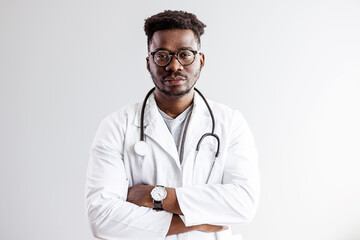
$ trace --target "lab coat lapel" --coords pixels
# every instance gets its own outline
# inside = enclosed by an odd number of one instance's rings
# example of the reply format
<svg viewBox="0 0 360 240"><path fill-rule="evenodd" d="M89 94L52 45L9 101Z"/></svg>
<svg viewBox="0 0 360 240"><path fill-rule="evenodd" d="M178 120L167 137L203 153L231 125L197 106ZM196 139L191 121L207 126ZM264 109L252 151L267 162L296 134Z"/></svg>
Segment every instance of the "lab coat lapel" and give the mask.
<svg viewBox="0 0 360 240"><path fill-rule="evenodd" d="M145 140L146 142L146 136L150 138L154 141L166 152L167 152L176 163L180 170L180 164L178 152L176 148L174 140L161 115L156 104L155 99L153 94L149 97L147 105L145 109L144 121L145 131L144 129Z"/></svg>
<svg viewBox="0 0 360 240"><path fill-rule="evenodd" d="M186 136L184 145L183 160L182 158L183 165L190 153L196 149L196 146L202 135L208 132L211 132L212 123L210 114L206 105L202 98L195 91L194 100L194 104L189 124L186 132Z"/></svg>

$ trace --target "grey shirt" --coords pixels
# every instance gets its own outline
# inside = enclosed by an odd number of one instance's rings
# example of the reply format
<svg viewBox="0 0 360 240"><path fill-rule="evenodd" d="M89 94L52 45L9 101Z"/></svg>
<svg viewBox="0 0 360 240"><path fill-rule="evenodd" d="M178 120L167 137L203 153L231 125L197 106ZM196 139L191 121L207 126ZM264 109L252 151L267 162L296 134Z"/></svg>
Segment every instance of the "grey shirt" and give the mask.
<svg viewBox="0 0 360 240"><path fill-rule="evenodd" d="M158 109L166 124L169 130L172 135L180 157L180 162L182 162L182 155L183 149L182 151L183 146L182 146L185 139L186 129L190 118L193 105L192 103L191 105L175 118L173 118L169 116L160 109L158 107Z"/></svg>

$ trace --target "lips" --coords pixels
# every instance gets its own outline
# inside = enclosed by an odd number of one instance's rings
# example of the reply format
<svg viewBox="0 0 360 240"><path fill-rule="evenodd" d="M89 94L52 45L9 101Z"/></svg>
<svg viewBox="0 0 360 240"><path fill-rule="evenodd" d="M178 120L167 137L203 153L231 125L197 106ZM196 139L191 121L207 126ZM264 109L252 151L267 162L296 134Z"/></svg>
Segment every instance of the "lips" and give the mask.
<svg viewBox="0 0 360 240"><path fill-rule="evenodd" d="M168 72L167 74L163 76L163 80L166 81L171 81L186 80L187 78L187 76L179 72Z"/></svg>
<svg viewBox="0 0 360 240"><path fill-rule="evenodd" d="M170 86L174 86L183 85L186 81L187 80L187 76L182 74L183 73L175 72L169 72L167 75L163 76L163 83L166 85Z"/></svg>
<svg viewBox="0 0 360 240"><path fill-rule="evenodd" d="M163 80L165 81L177 81L186 80L186 78L184 77L174 77L176 78L172 77L168 77Z"/></svg>
<svg viewBox="0 0 360 240"><path fill-rule="evenodd" d="M185 79L181 78L168 78L164 80L165 85L182 85L185 81Z"/></svg>

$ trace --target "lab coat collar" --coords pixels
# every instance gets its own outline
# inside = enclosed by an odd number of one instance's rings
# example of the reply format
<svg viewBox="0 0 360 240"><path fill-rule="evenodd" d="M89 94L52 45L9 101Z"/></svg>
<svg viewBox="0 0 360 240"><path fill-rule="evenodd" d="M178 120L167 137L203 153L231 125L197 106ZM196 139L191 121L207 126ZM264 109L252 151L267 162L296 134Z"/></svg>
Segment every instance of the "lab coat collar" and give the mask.
<svg viewBox="0 0 360 240"><path fill-rule="evenodd" d="M155 95L151 94L148 99L145 109L144 118L144 135L145 139L150 138L158 144L164 151L168 153L175 162L179 169L181 169L180 164L179 157L175 143L172 136L161 115L158 109L155 99ZM142 104L139 104L138 107L134 122L135 125L140 128L141 116L141 112Z"/></svg>

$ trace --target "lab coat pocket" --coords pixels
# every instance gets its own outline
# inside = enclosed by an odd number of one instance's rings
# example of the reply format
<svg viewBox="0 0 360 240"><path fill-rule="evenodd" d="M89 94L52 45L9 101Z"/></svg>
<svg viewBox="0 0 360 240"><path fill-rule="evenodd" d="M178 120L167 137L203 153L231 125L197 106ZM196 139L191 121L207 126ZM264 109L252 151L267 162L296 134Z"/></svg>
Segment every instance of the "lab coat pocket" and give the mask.
<svg viewBox="0 0 360 240"><path fill-rule="evenodd" d="M205 142L207 143L202 143L200 148L195 157L193 173L193 180L194 184L218 183L220 183L221 179L222 171L220 171L217 160L215 157L216 149L216 145L211 142Z"/></svg>

